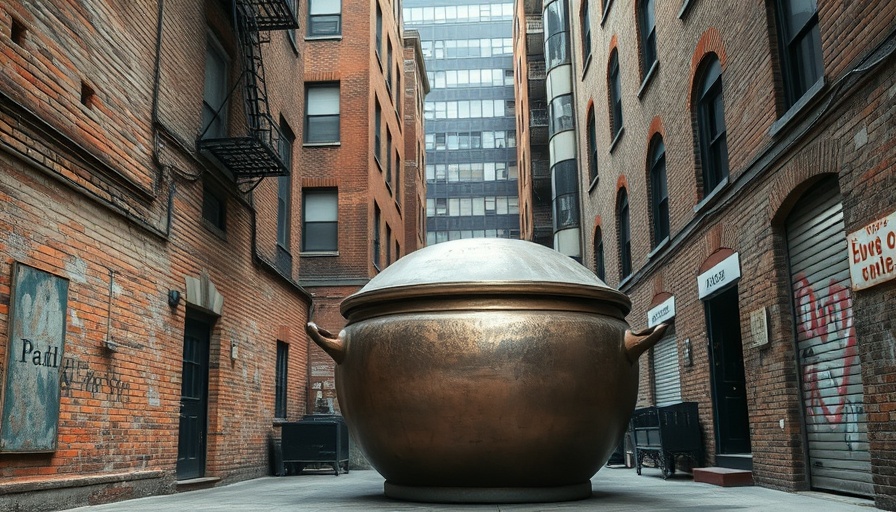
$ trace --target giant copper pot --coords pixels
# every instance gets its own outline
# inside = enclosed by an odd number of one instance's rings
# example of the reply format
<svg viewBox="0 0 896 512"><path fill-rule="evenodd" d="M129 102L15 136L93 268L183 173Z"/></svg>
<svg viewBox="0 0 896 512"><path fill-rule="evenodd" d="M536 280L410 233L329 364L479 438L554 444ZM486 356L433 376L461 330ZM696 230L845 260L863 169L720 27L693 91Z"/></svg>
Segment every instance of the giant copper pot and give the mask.
<svg viewBox="0 0 896 512"><path fill-rule="evenodd" d="M609 287L573 259L531 242L494 239L445 242L414 252L391 265L340 305L348 324L337 337L309 322L308 334L336 360L336 386L340 406L354 441L386 480L385 491L388 496L426 501L553 501L591 496L590 480L618 445L635 404L638 384L637 357L657 341L664 328L649 333L631 334L624 319L631 306L627 296Z"/></svg>

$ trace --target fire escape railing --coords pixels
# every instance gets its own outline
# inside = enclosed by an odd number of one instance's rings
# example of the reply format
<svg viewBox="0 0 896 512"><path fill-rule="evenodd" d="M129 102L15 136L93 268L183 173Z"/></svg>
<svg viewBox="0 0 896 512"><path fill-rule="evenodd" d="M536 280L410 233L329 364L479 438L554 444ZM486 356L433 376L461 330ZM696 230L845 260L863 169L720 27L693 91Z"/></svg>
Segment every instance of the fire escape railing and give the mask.
<svg viewBox="0 0 896 512"><path fill-rule="evenodd" d="M220 138L206 138L201 135L198 144L199 149L208 152L233 174L238 181L263 177L289 175L289 170L280 155L280 143L284 136L279 127L270 114L261 46L271 41L269 31L295 29L299 27L296 17L296 0L233 0L234 19L241 53L243 92L248 130L247 136L232 136Z"/></svg>

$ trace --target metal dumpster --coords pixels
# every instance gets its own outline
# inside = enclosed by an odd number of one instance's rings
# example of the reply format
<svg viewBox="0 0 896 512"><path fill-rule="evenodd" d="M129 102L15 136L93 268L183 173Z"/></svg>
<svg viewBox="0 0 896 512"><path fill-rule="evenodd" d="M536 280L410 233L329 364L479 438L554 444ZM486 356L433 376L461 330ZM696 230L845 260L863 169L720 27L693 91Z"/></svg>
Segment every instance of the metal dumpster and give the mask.
<svg viewBox="0 0 896 512"><path fill-rule="evenodd" d="M307 415L299 422L282 423L281 435L282 463L294 465L296 472L302 471L306 466L323 464L331 466L335 474L339 475L340 469L349 473L349 449L348 432L344 421L340 415Z"/></svg>

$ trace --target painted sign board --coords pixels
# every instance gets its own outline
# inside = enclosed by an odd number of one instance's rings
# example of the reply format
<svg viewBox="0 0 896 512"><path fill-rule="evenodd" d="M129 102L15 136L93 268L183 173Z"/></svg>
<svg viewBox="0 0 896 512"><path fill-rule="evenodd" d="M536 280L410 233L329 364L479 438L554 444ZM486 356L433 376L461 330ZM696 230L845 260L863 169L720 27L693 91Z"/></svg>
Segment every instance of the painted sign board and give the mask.
<svg viewBox="0 0 896 512"><path fill-rule="evenodd" d="M698 294L700 299L706 298L714 293L723 289L738 280L741 276L739 258L739 253L734 253L697 277L698 285Z"/></svg>
<svg viewBox="0 0 896 512"><path fill-rule="evenodd" d="M12 289L5 383L2 398L2 416L0 420L0 451L30 453L56 450L60 397L60 380L63 364L68 292L68 280L16 262L13 268Z"/></svg>
<svg viewBox="0 0 896 512"><path fill-rule="evenodd" d="M676 313L675 308L675 297L672 296L667 299L653 308L650 309L647 314L648 327L653 327L663 322L674 318Z"/></svg>
<svg viewBox="0 0 896 512"><path fill-rule="evenodd" d="M896 211L888 216L871 223L847 236L849 252L849 264L853 291L862 290L896 278Z"/></svg>

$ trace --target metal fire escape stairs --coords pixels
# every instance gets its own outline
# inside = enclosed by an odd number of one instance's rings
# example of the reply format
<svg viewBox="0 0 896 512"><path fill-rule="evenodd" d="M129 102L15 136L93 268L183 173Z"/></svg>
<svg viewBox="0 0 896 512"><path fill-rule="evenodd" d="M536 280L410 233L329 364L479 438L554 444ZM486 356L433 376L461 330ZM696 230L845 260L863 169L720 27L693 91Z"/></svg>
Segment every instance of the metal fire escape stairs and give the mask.
<svg viewBox="0 0 896 512"><path fill-rule="evenodd" d="M299 28L296 16L296 0L233 0L233 13L240 49L242 70L240 79L242 83L248 134L244 136L231 136L223 138L205 138L203 132L198 141L199 150L207 152L232 173L237 182L273 176L284 176L290 173L280 154L280 142L284 135L270 114L262 53L262 45L270 42L270 31L294 29ZM226 105L235 88L230 93L224 103Z"/></svg>

